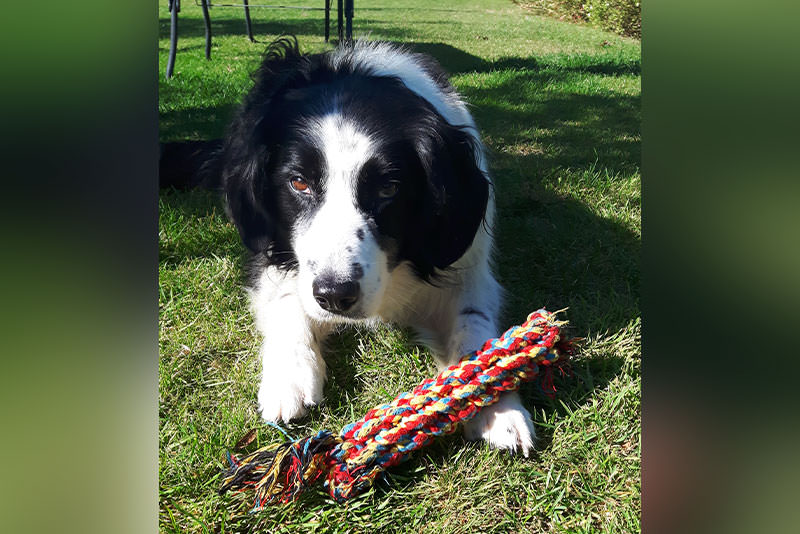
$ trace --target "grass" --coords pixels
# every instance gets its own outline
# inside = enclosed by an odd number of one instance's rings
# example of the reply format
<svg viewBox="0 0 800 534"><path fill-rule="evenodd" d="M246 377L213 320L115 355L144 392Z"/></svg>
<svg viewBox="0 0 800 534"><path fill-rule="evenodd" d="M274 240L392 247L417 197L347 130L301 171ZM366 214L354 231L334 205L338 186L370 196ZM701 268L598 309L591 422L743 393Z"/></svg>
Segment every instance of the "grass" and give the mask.
<svg viewBox="0 0 800 534"><path fill-rule="evenodd" d="M588 27L535 16L506 0L461 0L432 9L422 0L395 3L386 0L356 3L355 32L372 38L404 42L438 57L470 104L489 148L498 201L498 276L509 291L503 324L517 324L533 308L566 308L572 335L587 338L569 376L556 379L557 397L552 401L530 386L522 394L534 417L541 444L531 459L511 456L453 435L390 472L387 481L347 506L336 506L321 490L297 502L251 515L247 498L216 495L226 452L251 428L257 429L256 440L247 450L284 439L280 432L260 422L256 407L259 342L240 282L243 253L236 230L226 220L219 199L209 193L162 191L160 198L160 388L160 529L165 532L551 532L638 532L640 528L640 335L639 284L640 224L640 43ZM210 63L203 57L203 23L199 7L184 1L180 17L181 38L174 78L163 80L169 41L169 14L164 0L159 5L161 36L159 44L161 141L219 138L238 100L251 84L249 77L266 43L282 32L295 32L306 51L326 50L321 11L252 10L256 44L245 39L243 15L238 9L212 8L214 44ZM410 331L385 327L374 331L348 330L333 338L326 354L329 372L325 403L285 429L295 437L322 428L336 429L435 371L428 350L413 344Z"/></svg>

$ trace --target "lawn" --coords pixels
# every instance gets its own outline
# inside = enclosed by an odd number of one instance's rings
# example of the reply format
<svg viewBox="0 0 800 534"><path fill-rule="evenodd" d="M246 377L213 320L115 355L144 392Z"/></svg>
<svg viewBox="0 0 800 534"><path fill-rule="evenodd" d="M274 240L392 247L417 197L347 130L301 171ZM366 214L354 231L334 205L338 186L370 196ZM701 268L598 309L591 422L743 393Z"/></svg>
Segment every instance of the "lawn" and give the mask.
<svg viewBox="0 0 800 534"><path fill-rule="evenodd" d="M639 275L641 230L640 161L641 43L591 28L536 15L507 0L465 0L442 3L373 1L356 2L355 35L401 42L438 57L470 104L488 146L498 205L498 277L508 291L502 324L519 324L532 309L569 307L570 335L586 338L568 376L556 377L557 396L551 400L531 385L521 393L533 415L540 442L532 458L515 457L453 435L390 472L387 480L346 506L335 505L322 490L311 492L298 502L249 515L250 499L235 495L217 496L225 454L251 428L258 432L248 450L285 439L279 431L262 423L257 412L258 340L240 282L244 251L216 196L206 192L161 191L159 234L160 381L159 385L160 455L160 528L165 532L539 532L638 532L640 528L640 343ZM235 106L251 83L249 76L267 42L283 32L296 33L304 51L324 51L322 11L252 9L257 44L248 42L240 9L212 8L213 61L205 61L202 12L193 2L182 3L179 46L174 78L163 80L170 38L167 0L159 0L160 140L220 138ZM325 355L329 370L325 404L283 429L296 438L322 428L337 429L376 404L387 401L435 371L430 353L414 343L411 332L394 328L344 331L333 339ZM294 0L293 5L322 6L307 0Z"/></svg>

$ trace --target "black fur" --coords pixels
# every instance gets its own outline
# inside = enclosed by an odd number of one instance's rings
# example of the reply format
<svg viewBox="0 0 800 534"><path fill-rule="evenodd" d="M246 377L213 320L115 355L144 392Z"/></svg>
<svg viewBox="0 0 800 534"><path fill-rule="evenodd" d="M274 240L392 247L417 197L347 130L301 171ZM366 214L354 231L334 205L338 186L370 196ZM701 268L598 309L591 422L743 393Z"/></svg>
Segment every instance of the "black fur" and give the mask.
<svg viewBox="0 0 800 534"><path fill-rule="evenodd" d="M217 166L218 161L215 156L222 146L222 140L216 139L207 141L188 141L164 143L160 145L159 170L159 187L180 189L201 188L213 190L221 190L220 172Z"/></svg>

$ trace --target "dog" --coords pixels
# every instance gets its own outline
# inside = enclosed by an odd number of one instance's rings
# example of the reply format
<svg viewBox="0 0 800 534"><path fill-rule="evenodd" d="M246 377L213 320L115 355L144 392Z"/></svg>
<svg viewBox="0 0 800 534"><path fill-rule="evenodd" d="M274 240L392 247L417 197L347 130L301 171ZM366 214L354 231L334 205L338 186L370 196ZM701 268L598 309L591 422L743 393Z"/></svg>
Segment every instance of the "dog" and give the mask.
<svg viewBox="0 0 800 534"><path fill-rule="evenodd" d="M389 323L410 326L431 350L441 370L501 333L497 325L503 292L492 271L494 196L483 145L472 116L440 66L430 57L384 42L358 41L321 54L301 55L296 39L282 38L271 44L254 76L255 83L230 125L219 155L226 209L250 254L247 287L255 320L264 340L260 356L264 365L257 399L262 417L268 421L287 421L303 416L308 408L322 401L327 368L321 352L324 339L340 325ZM467 439L485 439L491 446L529 454L535 435L531 419L516 393L509 393L464 426Z"/></svg>

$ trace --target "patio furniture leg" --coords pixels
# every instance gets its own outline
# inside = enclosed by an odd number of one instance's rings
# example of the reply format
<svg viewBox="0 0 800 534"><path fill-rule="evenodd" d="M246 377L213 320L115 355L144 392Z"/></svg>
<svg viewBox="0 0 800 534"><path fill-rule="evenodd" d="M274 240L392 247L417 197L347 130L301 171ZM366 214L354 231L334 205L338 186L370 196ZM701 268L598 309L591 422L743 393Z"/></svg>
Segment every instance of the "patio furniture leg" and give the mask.
<svg viewBox="0 0 800 534"><path fill-rule="evenodd" d="M345 0L345 6L346 28L346 39L348 42L352 41L352 30L353 8L353 0Z"/></svg>
<svg viewBox="0 0 800 534"><path fill-rule="evenodd" d="M344 39L343 32L343 0L337 0L338 36L338 41L340 45Z"/></svg>
<svg viewBox="0 0 800 534"><path fill-rule="evenodd" d="M245 16L247 32L250 41L255 42L252 31L251 20L250 15L249 0L243 0Z"/></svg>
<svg viewBox="0 0 800 534"><path fill-rule="evenodd" d="M325 0L325 43L329 42L330 28L330 0Z"/></svg>
<svg viewBox="0 0 800 534"><path fill-rule="evenodd" d="M169 8L171 16L170 33L170 47L166 72L166 78L168 79L172 77L173 73L177 48L178 32L178 14L180 7L180 0L169 0Z"/></svg>
<svg viewBox="0 0 800 534"><path fill-rule="evenodd" d="M210 19L208 7L208 0L201 0L201 5L203 13L204 18L205 30L205 51L206 59L209 60L211 59L211 32Z"/></svg>

